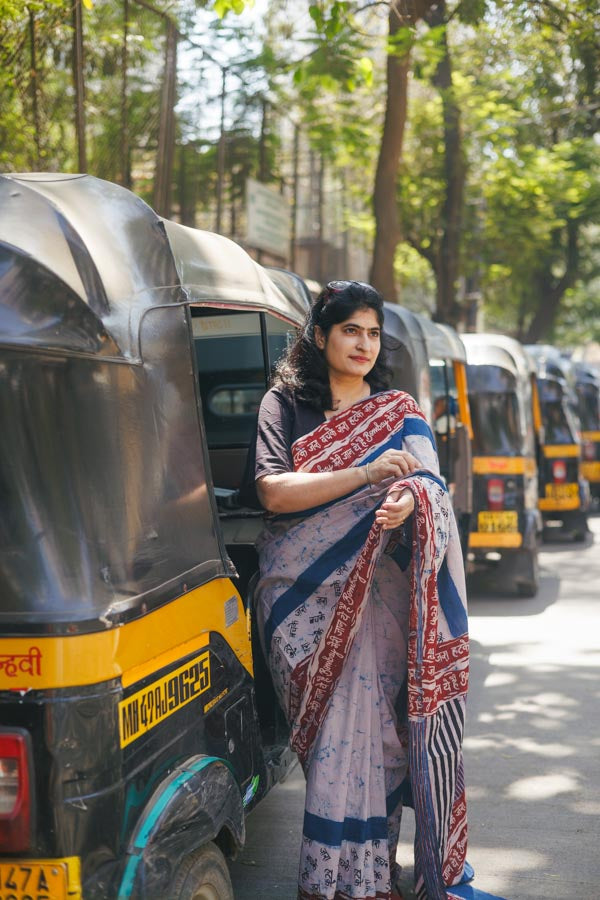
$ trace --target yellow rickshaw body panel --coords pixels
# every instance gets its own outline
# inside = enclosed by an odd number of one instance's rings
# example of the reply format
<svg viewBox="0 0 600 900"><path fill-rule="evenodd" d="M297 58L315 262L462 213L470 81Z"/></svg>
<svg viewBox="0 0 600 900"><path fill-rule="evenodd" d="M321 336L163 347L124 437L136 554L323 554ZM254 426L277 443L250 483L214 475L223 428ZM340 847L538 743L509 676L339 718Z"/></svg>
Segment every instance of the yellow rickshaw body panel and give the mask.
<svg viewBox="0 0 600 900"><path fill-rule="evenodd" d="M239 594L229 579L219 578L186 593L145 616L119 627L89 634L45 637L14 637L0 638L0 690L23 690L49 689L92 684L120 677L125 687L207 645L210 631L222 633L244 667L253 675L252 653L247 629L245 612ZM226 603L235 604L238 618L231 624L226 623ZM190 639L191 622L196 622L199 633Z"/></svg>

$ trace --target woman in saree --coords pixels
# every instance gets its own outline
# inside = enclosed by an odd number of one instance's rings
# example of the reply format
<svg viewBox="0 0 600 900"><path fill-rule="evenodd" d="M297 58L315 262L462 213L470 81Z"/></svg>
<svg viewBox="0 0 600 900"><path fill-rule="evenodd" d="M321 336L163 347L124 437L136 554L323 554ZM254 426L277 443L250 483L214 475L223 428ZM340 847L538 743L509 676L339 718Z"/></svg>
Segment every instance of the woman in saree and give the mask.
<svg viewBox="0 0 600 900"><path fill-rule="evenodd" d="M258 622L275 687L290 724L292 745L304 769L307 784L298 898L321 900L399 899L397 854L404 782L408 773L415 811L415 876L417 897L432 900L457 896L447 887L466 881L473 874L466 862L466 811L461 748L468 675L468 638L462 558L448 490L440 477L432 431L412 396L390 388L382 351L383 299L371 286L358 282L331 282L318 296L298 337L277 368L274 386L264 397L259 414L255 471L258 496L269 514L259 544L260 570L256 604Z"/></svg>

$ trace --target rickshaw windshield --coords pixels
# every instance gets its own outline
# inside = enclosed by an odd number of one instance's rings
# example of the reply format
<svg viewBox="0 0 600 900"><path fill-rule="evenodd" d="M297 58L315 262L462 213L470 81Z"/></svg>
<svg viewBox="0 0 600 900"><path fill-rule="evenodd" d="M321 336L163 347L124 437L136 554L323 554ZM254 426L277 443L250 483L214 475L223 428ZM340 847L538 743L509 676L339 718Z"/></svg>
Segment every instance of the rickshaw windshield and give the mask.
<svg viewBox="0 0 600 900"><path fill-rule="evenodd" d="M522 451L522 440L519 425L519 411L515 377L508 371L496 366L469 365L466 370L469 387L469 400L474 433L473 446L473 455L486 456L519 456Z"/></svg>
<svg viewBox="0 0 600 900"><path fill-rule="evenodd" d="M593 384L582 383L576 385L576 389L578 404L578 412L583 431L591 431L598 430L600 423L600 389Z"/></svg>

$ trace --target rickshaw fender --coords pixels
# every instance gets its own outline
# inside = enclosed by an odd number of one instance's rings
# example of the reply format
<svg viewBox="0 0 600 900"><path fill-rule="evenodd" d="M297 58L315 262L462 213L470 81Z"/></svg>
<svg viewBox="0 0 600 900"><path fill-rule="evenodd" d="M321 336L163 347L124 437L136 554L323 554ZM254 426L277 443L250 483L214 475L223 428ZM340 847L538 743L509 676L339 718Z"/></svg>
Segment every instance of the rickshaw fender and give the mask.
<svg viewBox="0 0 600 900"><path fill-rule="evenodd" d="M128 844L124 869L118 893L118 900L138 896L146 898L159 897L179 864L185 857L210 841L217 843L226 855L234 856L245 840L245 829L243 801L239 785L228 763L220 758L201 755L192 757L172 771L152 795L139 820Z"/></svg>

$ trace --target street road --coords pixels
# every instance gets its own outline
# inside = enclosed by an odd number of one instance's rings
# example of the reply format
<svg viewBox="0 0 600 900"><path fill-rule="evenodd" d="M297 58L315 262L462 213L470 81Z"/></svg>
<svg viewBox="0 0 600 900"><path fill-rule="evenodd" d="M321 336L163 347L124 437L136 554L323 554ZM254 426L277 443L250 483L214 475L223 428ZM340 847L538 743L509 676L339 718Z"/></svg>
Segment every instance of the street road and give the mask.
<svg viewBox="0 0 600 900"><path fill-rule="evenodd" d="M470 585L471 686L469 695L465 760L469 807L469 860L476 870L475 886L510 900L600 900L600 551L600 517L590 519L591 534L584 544L544 544L541 556L541 588L536 598L527 600L495 596L478 585ZM231 867L236 900L295 900L298 853L302 826L304 782L298 766L284 784L278 785L248 819L246 849ZM405 810L398 860L403 866L403 896L412 899L412 840L415 828L412 810Z"/></svg>

